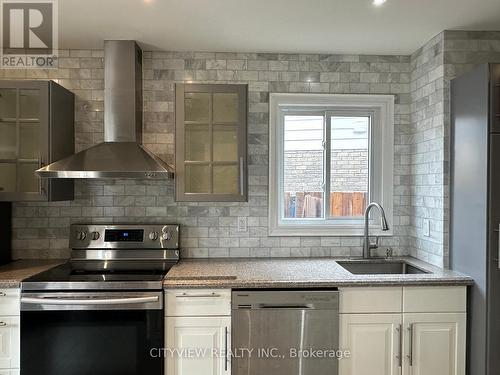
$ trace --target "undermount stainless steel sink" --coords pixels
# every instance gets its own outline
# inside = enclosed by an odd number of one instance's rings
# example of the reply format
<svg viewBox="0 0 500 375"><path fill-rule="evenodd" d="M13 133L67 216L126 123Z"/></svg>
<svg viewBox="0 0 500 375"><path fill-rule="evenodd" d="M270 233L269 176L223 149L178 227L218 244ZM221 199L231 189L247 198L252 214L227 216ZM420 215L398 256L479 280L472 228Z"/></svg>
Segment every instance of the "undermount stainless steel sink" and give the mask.
<svg viewBox="0 0 500 375"><path fill-rule="evenodd" d="M337 263L352 274L363 274L367 275L374 274L425 274L430 272L426 271L402 261L371 260L365 261L338 261Z"/></svg>

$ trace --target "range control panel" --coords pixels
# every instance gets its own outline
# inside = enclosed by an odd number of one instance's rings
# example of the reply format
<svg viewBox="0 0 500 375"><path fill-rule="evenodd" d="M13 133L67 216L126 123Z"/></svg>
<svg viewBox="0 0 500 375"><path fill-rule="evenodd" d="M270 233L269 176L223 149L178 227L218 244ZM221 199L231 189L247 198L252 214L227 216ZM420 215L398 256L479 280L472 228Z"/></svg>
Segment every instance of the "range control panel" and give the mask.
<svg viewBox="0 0 500 375"><path fill-rule="evenodd" d="M168 224L124 225L114 225L73 224L70 230L70 247L73 249L179 249L179 225Z"/></svg>

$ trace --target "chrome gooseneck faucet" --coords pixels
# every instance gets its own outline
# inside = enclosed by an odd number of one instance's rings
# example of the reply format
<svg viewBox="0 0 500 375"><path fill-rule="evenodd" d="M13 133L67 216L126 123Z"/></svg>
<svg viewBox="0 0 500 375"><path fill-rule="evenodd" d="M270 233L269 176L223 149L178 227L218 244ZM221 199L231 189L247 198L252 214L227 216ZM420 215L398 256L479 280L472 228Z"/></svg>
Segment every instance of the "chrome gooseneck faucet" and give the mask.
<svg viewBox="0 0 500 375"><path fill-rule="evenodd" d="M378 249L378 236L375 243L371 243L369 237L369 215L372 208L375 207L379 210L380 216L380 223L382 231L388 231L389 228L383 207L379 203L373 202L366 207L364 215L364 233L363 254L363 258L367 259L371 257L371 249Z"/></svg>

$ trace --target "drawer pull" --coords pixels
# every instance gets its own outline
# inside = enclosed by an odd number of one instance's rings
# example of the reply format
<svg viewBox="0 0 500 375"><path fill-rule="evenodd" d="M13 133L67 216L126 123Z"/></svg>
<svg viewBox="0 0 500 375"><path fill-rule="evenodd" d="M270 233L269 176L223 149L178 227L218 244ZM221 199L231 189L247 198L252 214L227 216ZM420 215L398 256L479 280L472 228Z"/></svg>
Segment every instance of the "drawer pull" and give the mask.
<svg viewBox="0 0 500 375"><path fill-rule="evenodd" d="M0 297L3 297L8 295L4 292L0 292Z"/></svg>
<svg viewBox="0 0 500 375"><path fill-rule="evenodd" d="M3 322L0 321L0 326L7 326L7 323Z"/></svg>
<svg viewBox="0 0 500 375"><path fill-rule="evenodd" d="M176 298L214 298L221 297L221 295L213 292L214 293L206 294L190 294L184 293L180 295L176 295Z"/></svg>

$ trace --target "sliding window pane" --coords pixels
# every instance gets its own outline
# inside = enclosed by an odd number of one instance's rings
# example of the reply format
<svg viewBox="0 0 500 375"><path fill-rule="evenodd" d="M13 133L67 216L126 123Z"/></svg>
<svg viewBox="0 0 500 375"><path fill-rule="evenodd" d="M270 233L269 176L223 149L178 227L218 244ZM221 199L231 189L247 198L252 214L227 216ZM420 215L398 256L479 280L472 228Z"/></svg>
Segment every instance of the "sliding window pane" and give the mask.
<svg viewBox="0 0 500 375"><path fill-rule="evenodd" d="M288 219L323 218L324 194L324 158L323 141L324 125L323 116L314 116L301 115L297 116L287 115L284 120L284 189L283 193L284 207L283 217Z"/></svg>
<svg viewBox="0 0 500 375"><path fill-rule="evenodd" d="M369 185L369 151L370 117L363 116L357 117L331 116L331 147L330 210L330 216L335 218L344 217L361 217L368 203Z"/></svg>

